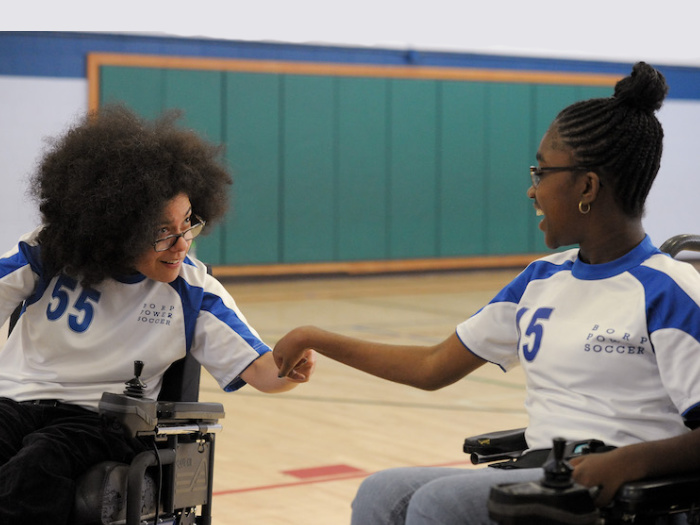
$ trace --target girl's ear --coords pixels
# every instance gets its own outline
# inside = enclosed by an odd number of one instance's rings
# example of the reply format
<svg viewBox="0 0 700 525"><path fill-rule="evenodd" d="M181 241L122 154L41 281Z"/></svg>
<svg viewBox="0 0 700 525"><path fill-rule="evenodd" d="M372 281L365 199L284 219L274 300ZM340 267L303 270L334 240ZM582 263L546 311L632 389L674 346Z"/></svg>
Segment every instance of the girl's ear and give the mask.
<svg viewBox="0 0 700 525"><path fill-rule="evenodd" d="M589 204L596 200L602 187L602 183L601 179L597 173L593 171L587 171L582 177L584 181L583 190L581 196L583 202Z"/></svg>

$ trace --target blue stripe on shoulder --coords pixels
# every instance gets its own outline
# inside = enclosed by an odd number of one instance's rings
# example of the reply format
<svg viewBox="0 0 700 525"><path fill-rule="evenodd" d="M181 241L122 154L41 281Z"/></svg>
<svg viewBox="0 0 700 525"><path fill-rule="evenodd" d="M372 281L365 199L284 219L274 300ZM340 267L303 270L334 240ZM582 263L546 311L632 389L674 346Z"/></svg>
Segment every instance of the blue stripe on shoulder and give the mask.
<svg viewBox="0 0 700 525"><path fill-rule="evenodd" d="M210 293L204 293L202 305L202 310L207 311L211 313L230 327L239 335L260 355L264 354L270 350L268 346L256 336L252 332L246 323L241 320L235 311L225 306L222 300L218 295Z"/></svg>
<svg viewBox="0 0 700 525"><path fill-rule="evenodd" d="M640 266L629 271L644 287L648 330L650 334L659 329L670 328L681 330L693 337L700 343L700 306L668 275L660 271L645 266Z"/></svg>
<svg viewBox="0 0 700 525"><path fill-rule="evenodd" d="M9 257L0 259L0 278L10 274L19 269L29 264L33 271L40 275L42 268L40 258L40 248L34 245L30 245L24 242L20 242L18 246L19 250Z"/></svg>
<svg viewBox="0 0 700 525"><path fill-rule="evenodd" d="M39 279L32 294L25 301L25 307L38 301L41 297L49 284L43 272L43 266L41 262L41 250L39 246L23 242L18 243L18 252L7 258L0 259L0 278L1 278L29 265L33 272L39 276Z"/></svg>
<svg viewBox="0 0 700 525"><path fill-rule="evenodd" d="M492 299L491 303L502 302L509 302L518 303L530 282L536 280L547 279L560 272L565 271L571 271L574 263L570 259L561 264L556 264L550 261L544 260L539 260L532 263Z"/></svg>
<svg viewBox="0 0 700 525"><path fill-rule="evenodd" d="M200 310L206 311L211 313L227 325L244 339L258 354L262 355L270 350L268 346L252 333L247 324L240 319L235 311L225 306L221 298L216 294L205 292L203 288L189 284L180 276L170 284L177 292L182 301L186 339L186 351L190 351L196 323Z"/></svg>
<svg viewBox="0 0 700 525"><path fill-rule="evenodd" d="M186 351L189 352L191 348L196 321L200 310L204 293L202 287L193 286L186 282L184 278L178 276L170 285L176 290L181 299L185 329L186 345Z"/></svg>
<svg viewBox="0 0 700 525"><path fill-rule="evenodd" d="M41 263L41 248L37 245L31 245L25 242L19 242L19 249L21 253L22 253L34 272L42 276L43 271L43 267Z"/></svg>
<svg viewBox="0 0 700 525"><path fill-rule="evenodd" d="M21 252L18 252L9 257L0 259L0 279L12 273L27 264L26 258L24 256Z"/></svg>

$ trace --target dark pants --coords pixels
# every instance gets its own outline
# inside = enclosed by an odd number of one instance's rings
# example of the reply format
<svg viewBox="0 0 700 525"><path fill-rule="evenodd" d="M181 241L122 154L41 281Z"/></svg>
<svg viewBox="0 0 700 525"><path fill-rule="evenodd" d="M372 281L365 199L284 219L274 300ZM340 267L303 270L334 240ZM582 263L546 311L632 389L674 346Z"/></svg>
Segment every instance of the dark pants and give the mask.
<svg viewBox="0 0 700 525"><path fill-rule="evenodd" d="M128 462L135 452L120 430L106 429L97 413L72 405L60 404L56 406L16 402L5 398L0 398L0 525L29 524L33 525L69 523L73 504L76 478L89 467L101 461L111 460Z"/></svg>

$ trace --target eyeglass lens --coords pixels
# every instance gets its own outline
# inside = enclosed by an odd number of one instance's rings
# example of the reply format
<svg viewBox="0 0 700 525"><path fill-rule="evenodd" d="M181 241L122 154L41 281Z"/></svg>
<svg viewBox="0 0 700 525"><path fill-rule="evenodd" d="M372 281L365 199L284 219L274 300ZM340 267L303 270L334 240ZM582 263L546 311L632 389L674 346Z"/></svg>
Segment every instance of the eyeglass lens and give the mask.
<svg viewBox="0 0 700 525"><path fill-rule="evenodd" d="M200 220L200 221L187 230L179 234L169 236L155 241L154 246L155 251L159 252L161 251L165 251L173 247L177 242L180 237L182 237L187 241L191 241L200 234L206 222Z"/></svg>

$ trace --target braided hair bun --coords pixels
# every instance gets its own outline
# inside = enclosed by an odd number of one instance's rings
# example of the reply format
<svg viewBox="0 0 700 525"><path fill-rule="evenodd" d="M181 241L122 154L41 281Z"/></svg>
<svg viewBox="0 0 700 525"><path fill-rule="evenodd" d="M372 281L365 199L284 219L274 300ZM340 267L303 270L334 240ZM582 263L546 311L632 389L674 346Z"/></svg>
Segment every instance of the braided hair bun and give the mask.
<svg viewBox="0 0 700 525"><path fill-rule="evenodd" d="M659 110L668 92L668 86L663 75L645 62L640 62L634 65L631 75L620 80L615 86L614 97L620 104L624 104L644 111L651 112Z"/></svg>
<svg viewBox="0 0 700 525"><path fill-rule="evenodd" d="M550 130L557 133L564 146L570 149L577 165L586 166L597 173L608 187L613 189L615 199L622 211L631 217L638 217L643 214L646 198L660 167L663 142L663 129L654 112L661 107L668 90L664 76L653 67L643 62L633 65L632 73L617 83L612 97L590 99L577 102L563 109L550 126Z"/></svg>

